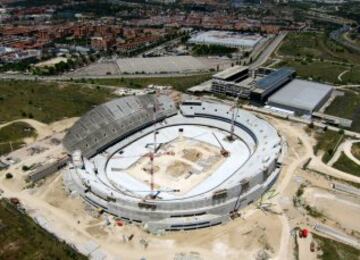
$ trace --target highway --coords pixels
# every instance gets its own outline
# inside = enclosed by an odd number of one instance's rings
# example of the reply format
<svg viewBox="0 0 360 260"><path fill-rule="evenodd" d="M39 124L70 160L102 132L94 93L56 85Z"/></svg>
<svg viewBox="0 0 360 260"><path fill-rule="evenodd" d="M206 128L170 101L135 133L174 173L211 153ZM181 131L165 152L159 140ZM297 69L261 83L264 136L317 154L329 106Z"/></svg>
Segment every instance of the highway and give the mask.
<svg viewBox="0 0 360 260"><path fill-rule="evenodd" d="M256 60L256 61L251 64L250 68L257 68L261 66L268 60L271 55L276 49L280 44L287 34L287 32L281 32L265 49Z"/></svg>
<svg viewBox="0 0 360 260"><path fill-rule="evenodd" d="M86 79L97 78L128 78L151 77L172 77L187 76L203 74L204 73L178 73L160 74L162 75L156 74L142 74L130 75L132 74L124 75L115 75L93 76L86 76L82 75L82 76L71 75L66 74L54 76L38 76L27 74L18 73L20 74L14 74L0 73L0 79L6 79L29 80L37 80L35 79L42 80L55 81L75 79L83 79L88 78ZM280 44L285 37L288 32L281 32L264 50L260 55L250 66L250 68L256 68L261 66L265 63Z"/></svg>
<svg viewBox="0 0 360 260"><path fill-rule="evenodd" d="M207 74L209 73L204 73L198 72L200 73L179 73L157 74L130 74L114 75L92 76L80 76L72 75L70 76L66 74L62 75L50 76L39 76L28 74L12 74L0 73L0 79L5 79L26 80L31 80L54 81L72 80L89 79L101 79L112 78L110 79L117 78L157 78L162 77L160 78L173 77L180 77L193 76Z"/></svg>

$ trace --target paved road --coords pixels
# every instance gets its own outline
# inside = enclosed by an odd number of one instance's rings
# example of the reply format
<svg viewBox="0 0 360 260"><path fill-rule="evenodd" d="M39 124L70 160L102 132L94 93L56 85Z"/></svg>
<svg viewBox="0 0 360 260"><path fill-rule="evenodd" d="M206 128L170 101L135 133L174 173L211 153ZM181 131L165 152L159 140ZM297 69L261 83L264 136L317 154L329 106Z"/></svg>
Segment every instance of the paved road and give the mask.
<svg viewBox="0 0 360 260"><path fill-rule="evenodd" d="M20 74L0 74L0 79L7 79L28 80L36 80L34 79L42 80L55 81L60 80L81 79L88 78L86 79L97 78L134 78L145 77L149 78L154 77L173 77L188 76L204 74L205 73L171 73L167 74L152 74L120 75L114 75L92 76L88 76L82 75L83 76L70 75L72 76L66 74L62 75L54 76L39 76ZM256 60L250 67L255 68L259 67L265 63L276 49L285 37L288 32L281 32L265 49Z"/></svg>
<svg viewBox="0 0 360 260"><path fill-rule="evenodd" d="M332 166L340 157L342 153L346 153L344 154L351 160L360 165L360 160L359 160L352 154L351 149L352 145L355 143L356 143L360 142L360 140L347 140L341 144L336 151L336 152L331 159L327 164L327 165Z"/></svg>
<svg viewBox="0 0 360 260"><path fill-rule="evenodd" d="M50 76L39 76L20 74L0 74L0 79L6 79L27 80L34 80L53 81L57 81L75 79L101 79L112 78L110 79L117 78L150 78L159 77L163 78L168 77L182 77L200 75L209 74L207 73L171 73L167 74L138 74L130 75L132 74L116 75L91 76L71 76L64 74L66 75Z"/></svg>
<svg viewBox="0 0 360 260"><path fill-rule="evenodd" d="M357 164L360 165L360 160L356 158L353 154L351 150L352 149L352 145L355 143L359 143L360 141L360 140L353 140L351 141L350 141L344 144L344 152L346 156Z"/></svg>
<svg viewBox="0 0 360 260"><path fill-rule="evenodd" d="M281 32L270 44L260 55L256 61L249 67L254 68L256 68L261 66L268 60L271 55L276 49L280 44L287 34L287 32Z"/></svg>

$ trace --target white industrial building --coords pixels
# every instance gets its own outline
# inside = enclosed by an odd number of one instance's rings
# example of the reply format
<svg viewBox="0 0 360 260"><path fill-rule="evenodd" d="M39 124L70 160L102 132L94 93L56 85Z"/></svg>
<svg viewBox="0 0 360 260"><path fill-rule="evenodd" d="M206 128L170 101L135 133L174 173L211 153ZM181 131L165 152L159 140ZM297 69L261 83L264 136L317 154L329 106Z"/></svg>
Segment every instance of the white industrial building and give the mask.
<svg viewBox="0 0 360 260"><path fill-rule="evenodd" d="M213 31L201 32L193 36L189 41L189 43L194 44L215 45L219 45L234 48L238 48L245 51L251 51L264 39L261 35L257 34L241 33L237 32L223 31L217 31L211 30Z"/></svg>
<svg viewBox="0 0 360 260"><path fill-rule="evenodd" d="M300 115L311 115L315 111L319 109L324 105L331 95L333 90L332 86L325 84L303 80L298 79L294 79L274 94L268 98L267 105L295 112L295 114Z"/></svg>

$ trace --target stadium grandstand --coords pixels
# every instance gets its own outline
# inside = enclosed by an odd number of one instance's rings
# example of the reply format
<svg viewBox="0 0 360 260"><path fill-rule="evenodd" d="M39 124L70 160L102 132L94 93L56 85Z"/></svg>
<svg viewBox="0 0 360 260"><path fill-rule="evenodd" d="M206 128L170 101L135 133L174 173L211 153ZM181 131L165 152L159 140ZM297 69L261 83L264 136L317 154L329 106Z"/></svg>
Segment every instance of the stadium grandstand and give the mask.
<svg viewBox="0 0 360 260"><path fill-rule="evenodd" d="M144 95L142 96L133 96L122 99L117 99L102 105L84 115L70 130L67 134L64 143L65 147L71 152L80 149L85 157L90 157L119 140L120 140L145 127L153 124L153 111L155 106L159 107L156 120L161 120L177 113L175 106L171 101L164 96L157 98L151 95Z"/></svg>
<svg viewBox="0 0 360 260"><path fill-rule="evenodd" d="M64 146L72 156L72 160L64 176L64 182L67 190L73 195L79 195L90 204L125 220L139 225L151 232L189 230L208 227L228 222L234 213L256 200L271 187L280 172L284 143L274 127L267 122L248 112L222 104L196 100L188 100L181 103L178 110L170 97L145 95L126 97L109 102L94 108L82 117L70 130L64 140ZM228 139L230 133L235 137Z"/></svg>

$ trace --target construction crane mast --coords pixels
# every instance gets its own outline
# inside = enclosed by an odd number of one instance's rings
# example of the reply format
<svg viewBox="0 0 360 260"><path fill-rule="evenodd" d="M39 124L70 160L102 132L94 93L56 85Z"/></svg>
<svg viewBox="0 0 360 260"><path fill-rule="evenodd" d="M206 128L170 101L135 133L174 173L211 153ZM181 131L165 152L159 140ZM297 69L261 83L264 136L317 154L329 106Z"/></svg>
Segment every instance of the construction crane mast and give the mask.
<svg viewBox="0 0 360 260"><path fill-rule="evenodd" d="M220 152L222 156L227 157L229 156L229 151L226 150L218 138L215 134L216 133L212 133L215 138L220 146L221 147L221 151Z"/></svg>
<svg viewBox="0 0 360 260"><path fill-rule="evenodd" d="M154 189L154 161L157 149L157 112L159 111L159 107L157 102L155 100L153 107L153 123L154 127L153 138L153 148L149 155L150 161L150 176L151 180L150 181L150 185L151 193L153 193ZM158 95L158 93L155 94Z"/></svg>
<svg viewBox="0 0 360 260"><path fill-rule="evenodd" d="M143 169L147 172L150 171L150 188L151 192L149 196L146 198L149 198L156 199L158 196L160 192L164 192L164 190L155 190L154 177L154 166L155 168L154 162L156 157L167 155L168 155L172 156L176 154L172 151L157 152L158 150L158 143L157 139L158 129L158 124L157 120L158 118L157 114L160 109L159 108L159 104L155 101L153 104L143 108L143 109L147 111L152 109L153 111L153 128L154 126L153 135L153 144L152 142L153 147L151 148L149 152L141 155L134 155L126 156L120 155L111 157L114 158L112 159L118 158L143 157L149 157L150 161L150 168L146 169L146 168ZM165 192L180 192L180 190L175 189L173 190L169 190Z"/></svg>
<svg viewBox="0 0 360 260"><path fill-rule="evenodd" d="M235 120L238 111L237 107L239 99L240 93L239 93L235 99L232 107L231 108L232 112L232 116L230 130L230 135L226 138L230 141L232 141L234 140Z"/></svg>

